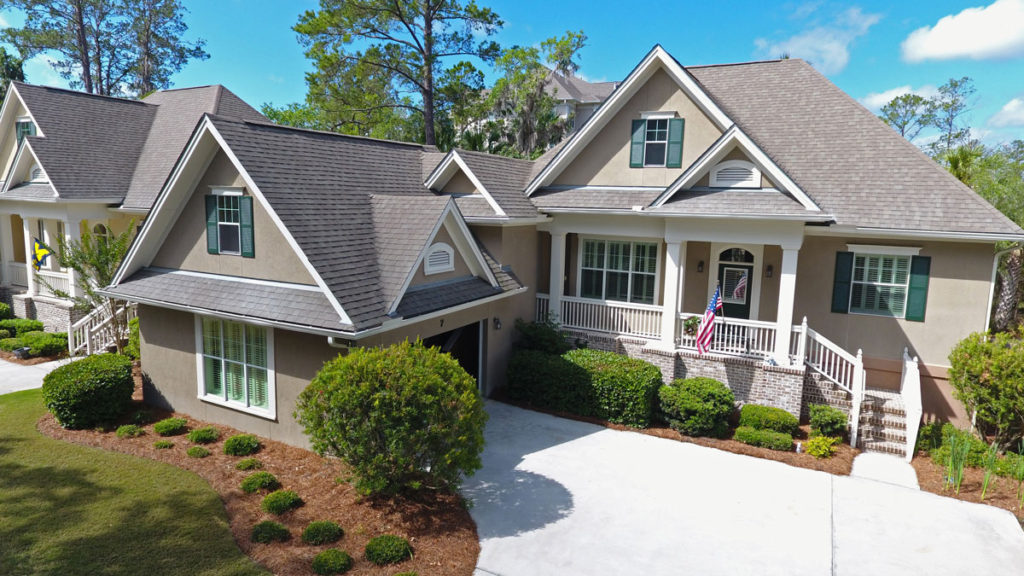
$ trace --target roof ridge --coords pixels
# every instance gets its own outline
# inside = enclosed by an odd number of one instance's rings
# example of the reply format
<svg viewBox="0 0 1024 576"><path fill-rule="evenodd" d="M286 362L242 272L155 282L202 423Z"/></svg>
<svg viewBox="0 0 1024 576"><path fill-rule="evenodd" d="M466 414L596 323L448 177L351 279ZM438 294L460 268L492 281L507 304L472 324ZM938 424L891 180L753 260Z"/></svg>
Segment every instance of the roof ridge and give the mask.
<svg viewBox="0 0 1024 576"><path fill-rule="evenodd" d="M277 124L269 120L262 122L238 119L233 117L217 114L205 113L213 120L280 130L284 131L326 136L338 138L355 140L381 144L390 144L419 149L425 151L431 151L427 145L420 143L376 138L364 136L345 134L334 132Z"/></svg>
<svg viewBox="0 0 1024 576"><path fill-rule="evenodd" d="M777 59L757 60L736 62L696 65L688 65L683 67L687 69L697 69L753 65L762 64L772 64L783 63L788 61L799 62L806 62L800 58L779 58Z"/></svg>
<svg viewBox="0 0 1024 576"><path fill-rule="evenodd" d="M469 150L461 148L454 148L452 149L460 154L466 153L464 154L485 157L491 159L507 160L532 165L535 161L522 158L517 158L509 156L504 156L487 152Z"/></svg>
<svg viewBox="0 0 1024 576"><path fill-rule="evenodd" d="M148 106L155 106L140 99L133 99L124 97L96 94L66 88L35 84L19 81L11 81L12 86L21 86L46 90L57 91L74 95L103 100L113 101L131 104L142 104Z"/></svg>

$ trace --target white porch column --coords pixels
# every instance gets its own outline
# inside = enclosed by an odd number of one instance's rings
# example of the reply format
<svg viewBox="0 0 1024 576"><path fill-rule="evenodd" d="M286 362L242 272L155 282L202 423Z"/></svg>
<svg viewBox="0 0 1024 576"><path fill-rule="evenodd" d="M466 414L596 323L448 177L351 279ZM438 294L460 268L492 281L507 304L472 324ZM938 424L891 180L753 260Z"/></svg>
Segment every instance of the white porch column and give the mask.
<svg viewBox="0 0 1024 576"><path fill-rule="evenodd" d="M678 322L679 303L682 295L682 286L681 277L685 263L686 242L670 242L666 246L665 268L662 295L663 302L661 334L661 347L667 350L674 350L676 346L676 333Z"/></svg>
<svg viewBox="0 0 1024 576"><path fill-rule="evenodd" d="M551 240L550 270L549 291L549 315L556 321L561 321L561 300L563 295L564 283L566 233L551 231Z"/></svg>
<svg viewBox="0 0 1024 576"><path fill-rule="evenodd" d="M790 365L789 352L791 341L795 295L797 264L799 250L783 247L783 254L780 274L779 293L777 310L776 331L774 358L779 365L786 366Z"/></svg>
<svg viewBox="0 0 1024 576"><path fill-rule="evenodd" d="M65 218L64 223L64 241L65 245L78 242L80 238L80 220L69 218ZM80 296L80 289L77 283L78 277L77 273L73 268L68 268L67 272L69 285L68 293L73 298Z"/></svg>
<svg viewBox="0 0 1024 576"><path fill-rule="evenodd" d="M9 268L9 263L14 262L14 250L16 249L13 245L13 232L11 224L11 216L8 214L0 214L0 276L2 276L2 285L6 287L11 285L11 280Z"/></svg>
<svg viewBox="0 0 1024 576"><path fill-rule="evenodd" d="M27 217L23 217L23 224L24 246L26 257L26 271L27 285L26 296L36 296L36 282L35 271L33 265L33 243L35 236L35 229L37 226L37 219Z"/></svg>

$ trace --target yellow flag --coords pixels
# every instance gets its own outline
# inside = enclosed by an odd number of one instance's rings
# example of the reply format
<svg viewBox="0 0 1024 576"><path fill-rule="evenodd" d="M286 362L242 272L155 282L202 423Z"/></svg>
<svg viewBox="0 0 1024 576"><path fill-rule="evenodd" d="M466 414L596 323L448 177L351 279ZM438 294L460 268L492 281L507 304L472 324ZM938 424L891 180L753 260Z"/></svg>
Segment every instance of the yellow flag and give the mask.
<svg viewBox="0 0 1024 576"><path fill-rule="evenodd" d="M52 253L50 249L37 238L34 239L33 260L34 270L39 271L41 267L45 264L46 260Z"/></svg>

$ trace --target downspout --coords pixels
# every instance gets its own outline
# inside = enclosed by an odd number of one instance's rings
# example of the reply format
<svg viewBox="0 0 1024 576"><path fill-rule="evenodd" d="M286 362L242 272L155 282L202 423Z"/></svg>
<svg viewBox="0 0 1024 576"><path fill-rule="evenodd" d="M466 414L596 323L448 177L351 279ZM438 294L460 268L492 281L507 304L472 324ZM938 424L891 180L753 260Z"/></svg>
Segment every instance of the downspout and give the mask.
<svg viewBox="0 0 1024 576"><path fill-rule="evenodd" d="M1013 247L994 253L990 284L990 290L986 312L985 332L989 332L992 316L992 306L994 299L995 282L998 270L998 264L1001 257L1006 254L1020 248L1020 245L1014 245Z"/></svg>

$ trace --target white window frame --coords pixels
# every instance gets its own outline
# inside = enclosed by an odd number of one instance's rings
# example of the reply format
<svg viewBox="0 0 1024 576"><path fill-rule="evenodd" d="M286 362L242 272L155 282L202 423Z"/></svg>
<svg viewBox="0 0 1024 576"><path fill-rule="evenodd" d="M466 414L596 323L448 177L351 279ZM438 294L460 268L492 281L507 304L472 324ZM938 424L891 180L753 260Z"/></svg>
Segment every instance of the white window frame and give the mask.
<svg viewBox="0 0 1024 576"><path fill-rule="evenodd" d="M643 239L597 236L578 236L577 257L577 267L575 297L595 301L644 306L659 306L660 295L660 285L662 274L662 261L663 257L662 240L654 238ZM602 281L602 298L582 297L584 244L588 241L595 241L606 242L602 272L609 273L607 243L612 242L628 244L630 248L630 260L627 295L627 300L606 300L606 282ZM632 291L633 285L632 280L633 274L641 274L633 271L634 248L635 244L654 244L656 266L653 302L649 304L632 301L633 295ZM610 270L617 273L626 272L621 270ZM598 268L587 268L596 270Z"/></svg>
<svg viewBox="0 0 1024 576"><path fill-rule="evenodd" d="M240 256L241 254L241 208L239 203L238 212L238 222L221 222L220 217L220 197L240 197L244 195L244 188L236 187L215 187L211 189L211 194L217 197L217 207L218 245L218 254ZM219 232L222 225L226 226L231 225L237 228L238 232L238 251L225 251L221 246L221 238L224 236Z"/></svg>
<svg viewBox="0 0 1024 576"><path fill-rule="evenodd" d="M913 259L919 252L921 248L860 245L847 245L848 249L855 248L860 250L849 250L853 255L850 273L850 293L847 308L848 313L858 315L888 318L905 319ZM902 287L904 292L902 310L899 315L877 311L853 308L854 285L882 287ZM891 257L896 259L903 258L907 260L906 282L902 283L892 282L888 283L879 281L873 282L865 280L855 281L856 262L858 257L868 258L873 257Z"/></svg>
<svg viewBox="0 0 1024 576"><path fill-rule="evenodd" d="M19 137L19 126L23 124L32 124L34 128L34 122L30 116L24 116L18 117L15 121L15 143L18 147L20 143L24 141L24 137Z"/></svg>
<svg viewBox="0 0 1024 576"><path fill-rule="evenodd" d="M667 158L670 123L670 119L674 117L674 114L658 113L647 113L641 116L645 122L644 131L644 143L643 168L654 167L665 167L667 163ZM649 124L653 121L655 122L660 121L665 121L665 140L650 140L646 137L650 129ZM663 156L660 163L648 163L648 144L664 144L664 149Z"/></svg>
<svg viewBox="0 0 1024 576"><path fill-rule="evenodd" d="M714 166L711 170L709 186L715 188L737 188L750 189L761 188L762 175L759 169L754 163L744 160L735 159L721 162ZM724 169L732 168L739 167L746 169L750 169L752 173L752 181L748 183L723 183L718 180L719 172Z"/></svg>
<svg viewBox="0 0 1024 576"><path fill-rule="evenodd" d="M442 242L431 244L423 260L424 274L429 275L444 273L454 271L455 267L454 249L446 243ZM446 253L448 257L448 264L445 266L432 266L430 262L431 255L439 251Z"/></svg>
<svg viewBox="0 0 1024 576"><path fill-rule="evenodd" d="M271 326L253 323L247 323L210 316L204 316L196 314L194 318L195 328L195 354L198 400L271 420L276 420L276 378L275 363L274 330ZM267 352L267 383L268 405L266 409L246 405L226 398L226 386L224 389L225 397L211 395L206 393L204 362L205 357L203 335L203 322L204 318L221 322L231 322L266 330ZM223 354L223 325L222 323L221 348ZM243 334L243 359L244 357L244 338ZM248 365L243 362L244 367Z"/></svg>

